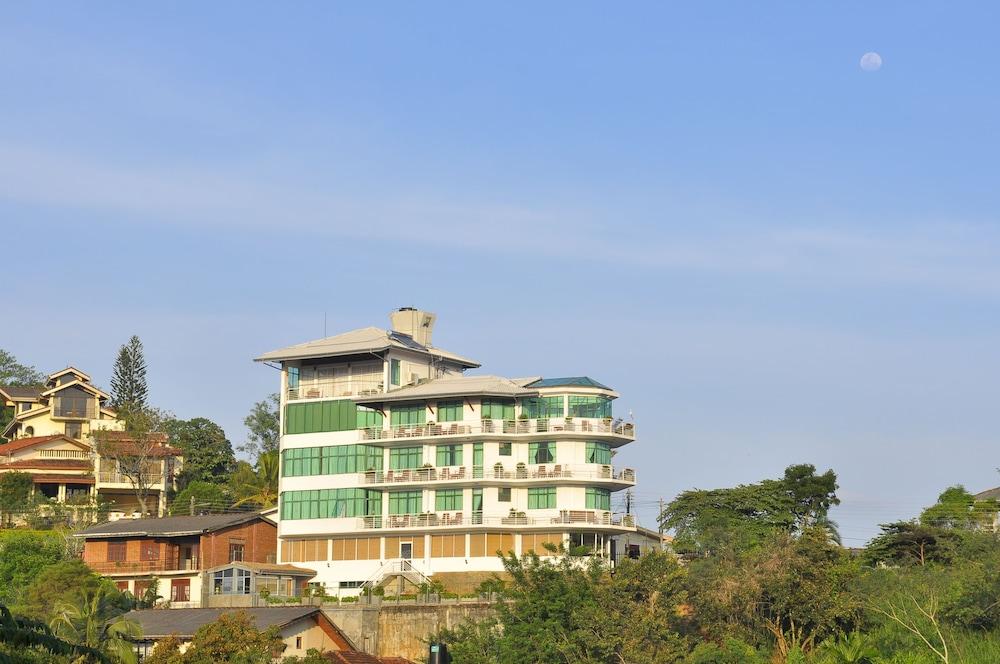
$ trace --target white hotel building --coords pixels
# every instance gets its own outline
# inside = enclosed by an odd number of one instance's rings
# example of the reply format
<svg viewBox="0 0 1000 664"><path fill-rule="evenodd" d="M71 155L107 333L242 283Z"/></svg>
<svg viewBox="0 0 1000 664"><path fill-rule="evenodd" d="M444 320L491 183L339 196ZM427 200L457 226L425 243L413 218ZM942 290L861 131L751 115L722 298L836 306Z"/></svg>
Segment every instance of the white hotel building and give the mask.
<svg viewBox="0 0 1000 664"><path fill-rule="evenodd" d="M478 362L434 347L430 341L435 315L407 308L391 313L392 330L370 327L270 352L256 359L281 368L281 465L279 515L279 561L317 570L315 580L332 592L345 592L412 568L419 577L435 577L454 589L502 568L497 551L547 554L544 543L562 544L574 551L616 559L637 536L633 517L612 513L612 494L635 485L635 471L613 467L614 450L634 440L634 425L612 415L613 390L589 378L544 379L539 377L511 379L488 375L464 376L465 370L479 368Z"/></svg>

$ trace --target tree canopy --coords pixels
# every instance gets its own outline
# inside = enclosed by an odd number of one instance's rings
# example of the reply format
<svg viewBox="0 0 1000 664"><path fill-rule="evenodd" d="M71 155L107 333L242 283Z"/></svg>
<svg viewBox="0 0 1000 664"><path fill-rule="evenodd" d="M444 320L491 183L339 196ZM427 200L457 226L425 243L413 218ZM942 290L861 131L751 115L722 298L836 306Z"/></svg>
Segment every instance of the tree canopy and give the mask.
<svg viewBox="0 0 1000 664"><path fill-rule="evenodd" d="M111 382L111 389L112 395L111 406L118 411L125 412L142 410L148 406L148 389L143 345L138 336L133 335L128 342L120 347L114 366Z"/></svg>
<svg viewBox="0 0 1000 664"><path fill-rule="evenodd" d="M169 437L171 445L183 450L184 464L181 477L182 486L195 481L218 483L225 483L235 464L235 458L232 445L219 425L205 418L198 417L190 420L166 419L163 424L163 430Z"/></svg>
<svg viewBox="0 0 1000 664"><path fill-rule="evenodd" d="M243 421L248 430L248 441L239 449L254 458L262 454L277 450L280 438L279 419L279 397L278 393L273 393L263 400L255 403L247 417Z"/></svg>
<svg viewBox="0 0 1000 664"><path fill-rule="evenodd" d="M32 366L19 363L14 355L4 349L0 349L0 386L13 386L32 387L44 385L47 377Z"/></svg>

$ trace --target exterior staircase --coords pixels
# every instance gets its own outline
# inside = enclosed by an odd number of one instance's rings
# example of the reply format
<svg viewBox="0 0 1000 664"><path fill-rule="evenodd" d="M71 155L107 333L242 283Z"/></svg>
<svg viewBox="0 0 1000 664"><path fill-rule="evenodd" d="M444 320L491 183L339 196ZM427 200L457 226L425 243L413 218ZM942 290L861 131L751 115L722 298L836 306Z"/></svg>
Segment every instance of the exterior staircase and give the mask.
<svg viewBox="0 0 1000 664"><path fill-rule="evenodd" d="M365 594L379 587L389 590L395 585L396 594L403 594L408 587L416 591L423 585L431 582L430 578L414 565L412 560L406 559L395 559L384 562L375 573L370 576L361 586L361 593Z"/></svg>

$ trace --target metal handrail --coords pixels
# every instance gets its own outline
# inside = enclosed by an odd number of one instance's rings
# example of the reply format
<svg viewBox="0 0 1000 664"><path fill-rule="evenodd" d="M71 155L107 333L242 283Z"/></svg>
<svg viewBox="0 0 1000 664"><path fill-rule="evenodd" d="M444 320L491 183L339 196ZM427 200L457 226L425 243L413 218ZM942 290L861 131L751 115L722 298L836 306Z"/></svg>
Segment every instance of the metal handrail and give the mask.
<svg viewBox="0 0 1000 664"><path fill-rule="evenodd" d="M631 468L616 469L606 464L542 464L538 465L510 468L458 467L442 467L370 471L359 474L360 483L368 485L437 482L459 482L471 479L500 480L574 479L595 480L613 480L632 483L636 483L636 471Z"/></svg>
<svg viewBox="0 0 1000 664"><path fill-rule="evenodd" d="M413 528L418 529L474 525L479 526L544 526L582 524L610 526L635 527L633 516L600 510L587 510L561 509L557 515L540 517L528 516L524 511L513 511L505 515L483 515L480 511L467 514L460 512L431 512L419 514L363 517L359 519L358 526L360 530Z"/></svg>
<svg viewBox="0 0 1000 664"><path fill-rule="evenodd" d="M425 424L412 424L365 428L359 429L360 440L375 440L409 438L463 436L478 435L522 435L546 433L556 434L573 433L620 436L631 439L635 438L635 423L605 418L570 418L502 420L487 419L476 421L468 421Z"/></svg>
<svg viewBox="0 0 1000 664"><path fill-rule="evenodd" d="M325 399L345 397L364 396L384 393L384 387L381 380L364 380L355 379L347 380L303 381L298 387L288 388L286 395L288 401L307 399Z"/></svg>

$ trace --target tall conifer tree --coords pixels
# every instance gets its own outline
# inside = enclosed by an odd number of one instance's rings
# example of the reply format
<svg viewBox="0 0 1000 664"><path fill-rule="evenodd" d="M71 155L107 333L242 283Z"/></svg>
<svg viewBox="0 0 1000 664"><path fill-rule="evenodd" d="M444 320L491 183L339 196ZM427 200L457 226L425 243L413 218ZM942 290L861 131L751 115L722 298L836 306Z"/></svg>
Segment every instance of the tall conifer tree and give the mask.
<svg viewBox="0 0 1000 664"><path fill-rule="evenodd" d="M133 335L127 344L121 346L115 364L111 382L112 394L112 407L119 411L135 411L143 409L147 406L148 390L146 376L146 366L142 343L138 336Z"/></svg>

